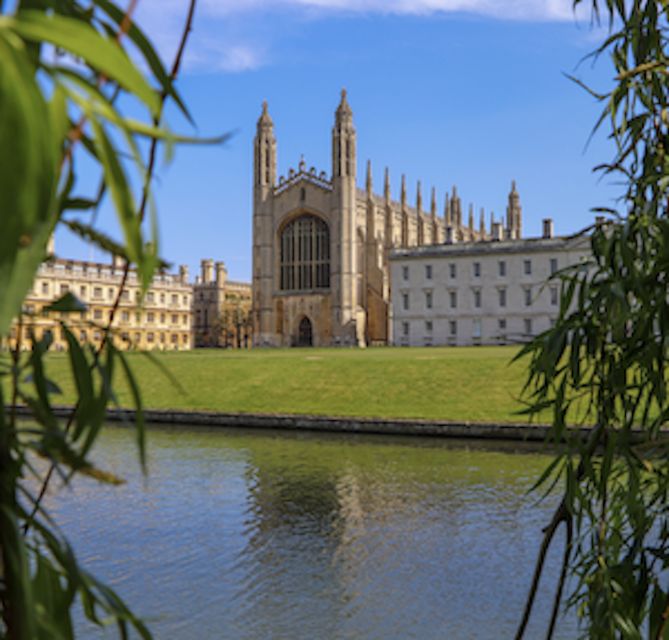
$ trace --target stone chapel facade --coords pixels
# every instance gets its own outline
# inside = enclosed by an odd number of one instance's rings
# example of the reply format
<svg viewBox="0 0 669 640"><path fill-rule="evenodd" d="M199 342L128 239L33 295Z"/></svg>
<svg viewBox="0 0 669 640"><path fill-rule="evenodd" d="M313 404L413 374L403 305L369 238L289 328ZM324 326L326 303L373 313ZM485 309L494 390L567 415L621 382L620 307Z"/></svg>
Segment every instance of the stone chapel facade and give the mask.
<svg viewBox="0 0 669 640"><path fill-rule="evenodd" d="M356 136L352 112L343 89L332 132L332 175L306 168L304 161L285 178L277 178L277 146L272 119L264 102L254 142L253 231L253 310L254 342L255 346L360 346L389 343L390 275L388 258L391 250L437 244L489 240L494 229L503 226L491 220L490 230L486 230L483 210L475 227L473 208L470 204L468 220L464 221L461 201L455 187L446 197L443 217L438 214L434 187L428 211L423 209L420 182L415 207L408 206L405 179L403 175L399 203L391 198L389 174L386 168L383 195L373 193L370 163L364 190L356 186ZM521 208L515 184L510 194L504 236L513 239L521 237Z"/></svg>

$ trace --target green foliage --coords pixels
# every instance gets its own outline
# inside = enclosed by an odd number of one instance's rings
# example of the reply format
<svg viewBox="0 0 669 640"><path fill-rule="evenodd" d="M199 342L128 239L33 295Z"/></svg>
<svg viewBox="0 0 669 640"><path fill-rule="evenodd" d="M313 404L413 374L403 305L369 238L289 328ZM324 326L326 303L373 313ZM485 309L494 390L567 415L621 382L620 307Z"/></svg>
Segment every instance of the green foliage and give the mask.
<svg viewBox="0 0 669 640"><path fill-rule="evenodd" d="M618 210L597 209L609 216L589 230L593 260L588 265L562 273L562 306L555 328L538 337L523 351L530 365L526 389L535 411L551 410L554 439L568 438L555 468L565 487L563 502L546 534L548 544L562 522L569 540L565 560L574 575L574 588L567 601L581 615L583 636L593 638L669 638L669 511L667 505L669 486L669 433L665 430L669 413L666 365L669 343L669 201L666 190L669 185L669 115L668 39L669 3L661 0L592 2L596 17L607 16L611 35L592 55L596 58L608 54L615 70L615 87L607 94L591 91L604 105L596 129L608 124L617 149L614 158L596 169L619 179L625 188ZM571 438L565 429L565 419L575 402L585 402L585 419L595 425L587 444ZM549 473L543 482L555 481L555 473ZM561 582L555 604L560 602Z"/></svg>
<svg viewBox="0 0 669 640"><path fill-rule="evenodd" d="M19 305L32 282L32 276L43 258L47 240L55 225L57 217L54 207L59 142L52 133L58 119L64 117L55 100L49 106L34 78L35 72L25 42L9 29L0 27L0 97L3 116L0 120L0 148L4 149L0 157L0 191L3 195L3 232L0 236L0 278L3 288L0 298L0 335L6 333Z"/></svg>
<svg viewBox="0 0 669 640"><path fill-rule="evenodd" d="M24 0L13 3L11 14L0 5L0 190L2 201L2 233L0 237L0 338L7 339L13 319L19 318L19 329L12 355L0 360L0 637L13 640L66 639L74 637L71 609L77 598L87 619L98 625L114 623L124 639L132 627L142 638L151 638L148 630L113 591L79 567L72 550L41 503L52 476L67 484L75 474L86 474L109 484L123 481L91 464L88 456L101 429L108 405L118 403L113 381L118 380L132 392L132 404L138 411L135 427L140 464L145 468L146 452L141 393L132 369L109 337L111 320L99 348L81 345L68 326L68 316L85 311L85 306L69 292L48 308L61 316L59 328L68 343L67 364L75 389L73 416L67 423L55 417L51 401L61 393L60 383L46 374L45 359L53 338L47 332L39 341L32 335L30 352L22 351L22 303L45 256L48 240L59 223L98 246L124 259L135 267L145 291L160 265L155 221L144 225L144 212L150 193L156 142L215 142L174 135L161 124L164 101L172 98L185 116L190 117L172 82L180 59L169 74L144 34L127 13L108 0ZM118 243L96 229L92 215L108 192L124 239ZM100 183L90 196L77 193L77 158L86 153L99 169ZM115 104L123 92L144 108L146 122L127 117ZM14 408L19 403L31 408L32 421L17 421ZM148 163L142 159L141 139L152 141ZM192 0L179 53L180 57L195 6ZM140 198L133 194L133 185L141 185Z"/></svg>

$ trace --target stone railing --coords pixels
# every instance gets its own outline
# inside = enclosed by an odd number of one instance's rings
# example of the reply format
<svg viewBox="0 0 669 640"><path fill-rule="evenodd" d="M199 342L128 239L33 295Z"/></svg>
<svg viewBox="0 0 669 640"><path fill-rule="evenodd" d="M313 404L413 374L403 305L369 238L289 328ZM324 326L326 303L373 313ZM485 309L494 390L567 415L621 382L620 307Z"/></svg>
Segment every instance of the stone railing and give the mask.
<svg viewBox="0 0 669 640"><path fill-rule="evenodd" d="M326 190L331 191L333 187L331 182L327 178L327 174L323 171L318 175L315 168L311 167L309 171L302 169L296 172L291 168L288 178L280 177L279 183L274 189L274 194L277 195L283 192L301 180L305 180L308 182Z"/></svg>
<svg viewBox="0 0 669 640"><path fill-rule="evenodd" d="M79 280L102 281L117 284L121 280L123 273L123 268L99 263L88 263L79 261L59 259L55 261L42 263L39 268L37 275L42 276L54 275L59 278ZM190 288L189 284L183 282L179 274L157 272L154 276L151 286L153 288L165 285L171 288L176 287ZM132 269L128 275L127 284L136 286L138 282L136 271Z"/></svg>

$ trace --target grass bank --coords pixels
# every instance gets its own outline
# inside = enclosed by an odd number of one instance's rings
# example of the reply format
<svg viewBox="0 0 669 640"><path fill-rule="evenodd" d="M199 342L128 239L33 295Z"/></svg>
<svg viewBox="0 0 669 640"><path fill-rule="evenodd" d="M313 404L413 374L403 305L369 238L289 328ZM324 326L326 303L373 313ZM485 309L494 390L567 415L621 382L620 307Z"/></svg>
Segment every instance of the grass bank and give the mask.
<svg viewBox="0 0 669 640"><path fill-rule="evenodd" d="M180 382L184 392L180 392L141 354L130 354L130 361L141 384L145 405L149 408L259 413L287 413L395 418L415 418L491 422L512 422L520 420L514 413L521 407L518 398L524 379L524 363L509 364L518 347L475 347L462 348L293 349L241 351L229 350L198 350L180 353L160 353L155 356ZM48 361L47 373L63 388L62 403L72 402L73 389L65 354L53 354ZM126 389L119 387L121 405L131 406L130 396Z"/></svg>

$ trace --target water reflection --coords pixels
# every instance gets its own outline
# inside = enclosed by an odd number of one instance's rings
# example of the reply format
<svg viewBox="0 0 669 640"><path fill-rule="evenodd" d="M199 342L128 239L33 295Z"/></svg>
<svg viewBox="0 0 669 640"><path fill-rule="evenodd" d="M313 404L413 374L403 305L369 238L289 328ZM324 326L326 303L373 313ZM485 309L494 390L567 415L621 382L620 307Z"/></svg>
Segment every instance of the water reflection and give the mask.
<svg viewBox="0 0 669 640"><path fill-rule="evenodd" d="M96 455L101 465L128 477L130 483L119 490L82 482L52 503L80 553L101 577L112 581L152 624L158 638L354 638L503 638L512 636L526 592L540 534L551 505L532 506L524 492L547 462L540 454L485 449L445 441L196 430L154 430L151 434L150 480L145 486L135 464L130 434L119 427L108 430ZM529 637L540 635L541 622L545 622L561 549L556 547L548 565L549 575ZM574 636L573 624L562 621L562 637Z"/></svg>

